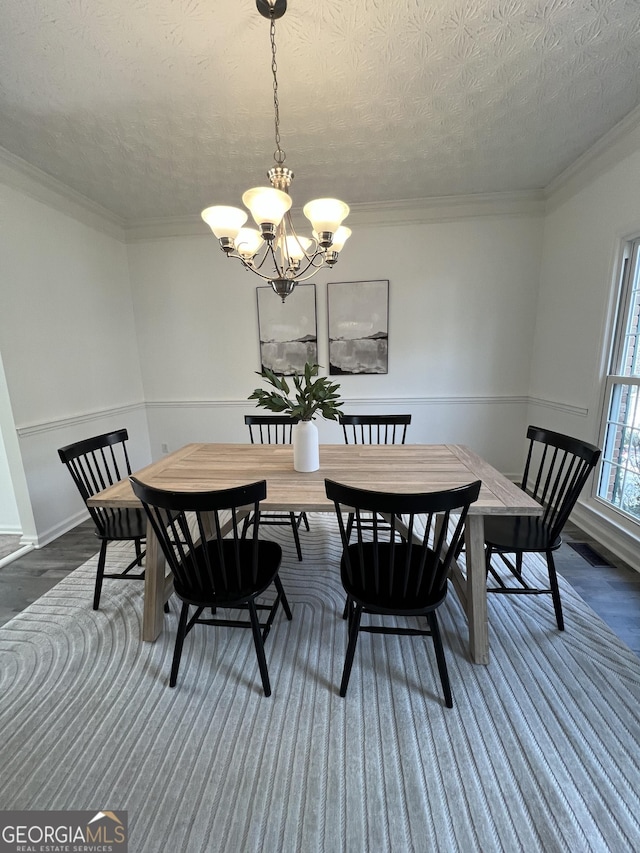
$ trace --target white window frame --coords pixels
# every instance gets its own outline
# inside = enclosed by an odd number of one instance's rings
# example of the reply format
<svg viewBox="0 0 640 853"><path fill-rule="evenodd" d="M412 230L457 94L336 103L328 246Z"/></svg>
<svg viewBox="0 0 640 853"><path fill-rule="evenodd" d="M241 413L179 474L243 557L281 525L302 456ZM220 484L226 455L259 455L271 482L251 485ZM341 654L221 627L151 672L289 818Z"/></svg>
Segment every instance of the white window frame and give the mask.
<svg viewBox="0 0 640 853"><path fill-rule="evenodd" d="M608 370L606 377L601 414L600 443L603 451L597 475L593 484L593 495L606 512L636 527L640 525L640 515L634 515L601 495L601 485L603 481L610 482L611 471L620 467L615 457L615 434L609 427L615 389L621 386L634 387L639 389L636 393L640 395L640 376L625 374L623 361L627 350L626 346L629 327L629 315L633 305L633 284L640 282L640 235L625 241L621 261L618 285L617 308L613 330ZM637 350L635 356L637 365L640 361L640 329L636 335ZM640 416L640 403L634 411Z"/></svg>

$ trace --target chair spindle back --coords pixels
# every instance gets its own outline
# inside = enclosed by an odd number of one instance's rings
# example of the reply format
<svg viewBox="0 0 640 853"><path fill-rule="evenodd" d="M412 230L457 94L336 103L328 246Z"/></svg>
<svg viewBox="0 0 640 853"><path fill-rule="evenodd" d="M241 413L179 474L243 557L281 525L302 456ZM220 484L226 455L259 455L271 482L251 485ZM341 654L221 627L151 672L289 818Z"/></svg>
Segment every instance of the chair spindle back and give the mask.
<svg viewBox="0 0 640 853"><path fill-rule="evenodd" d="M549 539L552 543L560 534L591 472L597 463L601 452L597 447L566 435L530 425L527 432L529 443L521 487L545 508L542 518L545 526L549 531Z"/></svg>
<svg viewBox="0 0 640 853"><path fill-rule="evenodd" d="M344 566L349 583L358 587L364 597L382 601L391 599L402 600L435 595L445 590L450 567L463 533L469 506L477 499L481 485L479 481L455 489L421 494L399 494L378 492L354 488L325 479L327 497L334 502L342 540ZM349 531L343 514L354 515L355 542L349 545Z"/></svg>
<svg viewBox="0 0 640 853"><path fill-rule="evenodd" d="M338 417L343 430L345 444L405 444L407 428L411 421L411 414L385 415L351 415L343 414Z"/></svg>
<svg viewBox="0 0 640 853"><path fill-rule="evenodd" d="M270 444L292 444L292 428L300 419L287 416L272 415L274 416L252 415L245 415L245 423L249 428L251 443Z"/></svg>
<svg viewBox="0 0 640 853"><path fill-rule="evenodd" d="M66 446L58 450L59 457L68 469L85 503L89 498L130 475L131 469L126 443L129 434L125 428L112 432L92 437ZM87 507L93 521L99 534L104 535L108 522L116 520L123 510L105 507Z"/></svg>
<svg viewBox="0 0 640 853"><path fill-rule="evenodd" d="M225 490L187 493L151 488L131 475L130 480L135 494L141 501L173 576L176 590L183 599L201 602L240 588L248 581L255 585L258 573L258 524L254 525L252 538L242 538L243 516L249 511L259 516L259 502L266 497L266 480ZM223 547L223 541L228 546L230 540L234 547Z"/></svg>

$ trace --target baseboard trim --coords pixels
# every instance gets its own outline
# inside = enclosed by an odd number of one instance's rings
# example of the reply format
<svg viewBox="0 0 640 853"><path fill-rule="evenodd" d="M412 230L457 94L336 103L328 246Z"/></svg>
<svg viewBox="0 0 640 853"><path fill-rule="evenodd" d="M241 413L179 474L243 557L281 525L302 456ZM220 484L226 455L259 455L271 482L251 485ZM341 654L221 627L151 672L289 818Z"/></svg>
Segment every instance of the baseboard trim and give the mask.
<svg viewBox="0 0 640 853"><path fill-rule="evenodd" d="M53 541L62 535L68 532L89 519L89 514L86 508L65 519L42 533L38 538L36 547L41 548ZM96 551L100 547L97 544Z"/></svg>

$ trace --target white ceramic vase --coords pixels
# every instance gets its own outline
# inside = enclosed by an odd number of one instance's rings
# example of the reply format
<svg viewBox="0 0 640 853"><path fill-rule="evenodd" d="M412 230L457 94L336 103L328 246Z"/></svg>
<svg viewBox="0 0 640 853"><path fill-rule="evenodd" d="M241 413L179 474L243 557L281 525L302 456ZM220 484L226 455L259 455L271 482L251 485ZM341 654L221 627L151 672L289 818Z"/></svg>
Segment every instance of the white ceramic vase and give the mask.
<svg viewBox="0 0 640 853"><path fill-rule="evenodd" d="M294 469L299 472L311 472L319 469L319 440L317 426L310 420L308 421L301 421L293 426L293 443Z"/></svg>

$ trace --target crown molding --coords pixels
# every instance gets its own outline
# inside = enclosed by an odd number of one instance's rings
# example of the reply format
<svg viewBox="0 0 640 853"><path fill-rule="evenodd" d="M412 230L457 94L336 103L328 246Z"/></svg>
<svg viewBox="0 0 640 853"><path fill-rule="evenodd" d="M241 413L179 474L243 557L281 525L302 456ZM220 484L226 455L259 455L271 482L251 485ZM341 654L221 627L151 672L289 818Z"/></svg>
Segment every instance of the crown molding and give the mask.
<svg viewBox="0 0 640 853"><path fill-rule="evenodd" d="M425 224L488 216L542 216L578 192L601 174L628 156L640 150L640 107L639 105L557 176L543 189L433 197L372 203L351 204L350 223L358 227L385 225ZM0 182L19 191L87 225L128 243L186 236L210 236L210 231L198 215L136 220L125 220L23 159L0 147Z"/></svg>
<svg viewBox="0 0 640 853"><path fill-rule="evenodd" d="M350 205L349 225L356 227L383 225L423 224L488 216L542 216L545 211L545 196L542 190L448 196ZM129 221L125 228L127 243L185 236L211 236L211 232L198 215L190 216ZM294 210L294 215L302 212Z"/></svg>
<svg viewBox="0 0 640 853"><path fill-rule="evenodd" d="M545 210L545 198L543 190L526 190L520 191L433 197L366 204L351 204L350 222L360 226L373 225L394 225L423 224L489 216L534 216L543 215Z"/></svg>
<svg viewBox="0 0 640 853"><path fill-rule="evenodd" d="M638 106L607 132L569 166L547 185L544 192L547 199L547 210L553 210L578 192L600 175L620 162L628 156L640 150L640 106Z"/></svg>
<svg viewBox="0 0 640 853"><path fill-rule="evenodd" d="M125 221L109 211L40 169L32 165L0 146L0 182L29 196L86 225L124 242L125 236Z"/></svg>

